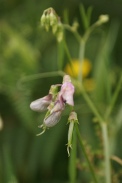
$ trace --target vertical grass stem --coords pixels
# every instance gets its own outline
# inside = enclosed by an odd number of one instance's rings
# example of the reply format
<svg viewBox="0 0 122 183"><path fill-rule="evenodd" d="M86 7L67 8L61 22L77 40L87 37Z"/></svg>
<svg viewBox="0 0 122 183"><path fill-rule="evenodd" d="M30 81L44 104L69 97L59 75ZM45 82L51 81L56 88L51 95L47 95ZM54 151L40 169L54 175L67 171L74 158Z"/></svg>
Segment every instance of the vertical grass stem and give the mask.
<svg viewBox="0 0 122 183"><path fill-rule="evenodd" d="M101 125L103 137L104 152L105 164L105 180L106 178L105 183L111 183L111 172L110 159L109 144L108 136L107 123L103 122L102 124L101 122Z"/></svg>

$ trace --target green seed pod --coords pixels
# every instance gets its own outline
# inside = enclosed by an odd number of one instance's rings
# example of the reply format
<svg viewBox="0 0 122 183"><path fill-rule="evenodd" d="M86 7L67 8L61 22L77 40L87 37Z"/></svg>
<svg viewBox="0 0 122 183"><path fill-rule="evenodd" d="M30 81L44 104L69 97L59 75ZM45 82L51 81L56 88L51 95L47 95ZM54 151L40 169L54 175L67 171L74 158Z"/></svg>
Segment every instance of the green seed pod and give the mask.
<svg viewBox="0 0 122 183"><path fill-rule="evenodd" d="M77 123L78 123L77 114L76 112L72 111L69 116L68 120L69 126L68 135L68 139L67 148L68 156L70 156L70 148L72 148L72 140L73 136L74 124Z"/></svg>

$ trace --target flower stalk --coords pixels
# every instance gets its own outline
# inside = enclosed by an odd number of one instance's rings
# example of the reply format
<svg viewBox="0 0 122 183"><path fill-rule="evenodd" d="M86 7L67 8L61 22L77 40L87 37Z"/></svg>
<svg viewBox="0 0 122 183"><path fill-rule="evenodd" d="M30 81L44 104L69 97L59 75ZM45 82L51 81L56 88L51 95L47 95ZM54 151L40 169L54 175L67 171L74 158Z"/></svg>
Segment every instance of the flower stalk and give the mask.
<svg viewBox="0 0 122 183"><path fill-rule="evenodd" d="M103 138L104 153L105 163L105 173L104 171L105 175L105 182L107 183L111 183L112 182L111 177L111 169L110 158L109 145L108 134L107 123L103 122L104 123L101 123L102 132Z"/></svg>

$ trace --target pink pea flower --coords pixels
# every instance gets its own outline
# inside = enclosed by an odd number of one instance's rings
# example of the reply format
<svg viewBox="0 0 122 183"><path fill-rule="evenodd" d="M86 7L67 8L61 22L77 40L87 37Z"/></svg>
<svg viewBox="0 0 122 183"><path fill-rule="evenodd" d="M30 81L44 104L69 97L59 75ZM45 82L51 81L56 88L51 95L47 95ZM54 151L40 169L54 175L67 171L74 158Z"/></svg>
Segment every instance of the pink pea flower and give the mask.
<svg viewBox="0 0 122 183"><path fill-rule="evenodd" d="M61 89L59 95L63 98L64 102L72 106L74 106L74 102L73 97L75 89L74 88L73 84L71 82L70 76L69 75L65 75L63 79L63 85L62 83Z"/></svg>
<svg viewBox="0 0 122 183"><path fill-rule="evenodd" d="M65 104L61 98L58 100L58 97L53 107L50 111L50 113L44 120L43 124L47 127L52 127L56 125L59 121L61 117L62 113L63 109L64 111L65 105Z"/></svg>
<svg viewBox="0 0 122 183"><path fill-rule="evenodd" d="M34 101L30 104L30 107L33 111L42 112L46 110L47 110L47 108L50 104L52 100L52 96L53 95L49 94L48 95L42 98L38 99Z"/></svg>
<svg viewBox="0 0 122 183"><path fill-rule="evenodd" d="M46 96L42 98L38 99L34 101L30 104L30 108L35 111L42 112L46 110L47 110L47 112L43 121L43 124L38 127L43 129L43 131L39 134L36 135L40 135L44 133L46 129L54 126L58 123L61 117L62 113L65 108L65 104L67 104L71 106L74 106L74 102L73 98L74 92L75 91L74 87L72 83L69 75L65 75L63 79L63 84L60 84L52 85L49 91L49 94ZM58 87L61 86L59 93L58 91Z"/></svg>

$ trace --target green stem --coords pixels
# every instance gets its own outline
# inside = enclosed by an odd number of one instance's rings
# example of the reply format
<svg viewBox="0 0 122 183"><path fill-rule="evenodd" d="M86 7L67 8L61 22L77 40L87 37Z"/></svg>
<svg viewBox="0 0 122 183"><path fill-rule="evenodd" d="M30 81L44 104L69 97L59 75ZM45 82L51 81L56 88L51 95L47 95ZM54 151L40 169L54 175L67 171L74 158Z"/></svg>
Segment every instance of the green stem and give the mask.
<svg viewBox="0 0 122 183"><path fill-rule="evenodd" d="M79 43L81 39L81 37L77 30L74 30L71 26L67 24L63 24L64 28L68 30L73 33L76 38Z"/></svg>
<svg viewBox="0 0 122 183"><path fill-rule="evenodd" d="M108 119L111 113L114 106L120 90L121 88L122 80L122 76L121 74L120 80L118 82L116 89L114 93L110 104L107 111L105 116L106 118L107 119Z"/></svg>
<svg viewBox="0 0 122 183"><path fill-rule="evenodd" d="M99 113L97 109L92 101L83 88L83 86L81 91L83 96L87 102L87 103L95 115L98 119L101 125L102 131L103 140L104 148L105 165L105 173L106 183L111 183L111 173L110 162L109 147L108 135L107 128L107 124L103 121L105 121L104 119Z"/></svg>
<svg viewBox="0 0 122 183"><path fill-rule="evenodd" d="M64 43L64 47L69 61L70 65L72 65L72 58L69 51L68 47L65 40L63 41Z"/></svg>
<svg viewBox="0 0 122 183"><path fill-rule="evenodd" d="M57 53L58 51L57 58L57 62L58 70L62 70L63 66L64 54L64 45L62 40L61 42L57 44Z"/></svg>
<svg viewBox="0 0 122 183"><path fill-rule="evenodd" d="M112 182L111 179L111 172L110 159L109 146L108 133L107 129L107 125L104 121L103 123L101 123L102 132L103 136L104 151L105 165L105 177L106 181L104 182L108 183L111 183Z"/></svg>
<svg viewBox="0 0 122 183"><path fill-rule="evenodd" d="M18 82L17 84L18 88L22 89L23 87L23 85L21 84L23 84L30 81L37 79L45 78L50 77L60 76L64 76L66 74L62 71L55 71L53 72L48 72L36 74L31 75L22 77Z"/></svg>
<svg viewBox="0 0 122 183"><path fill-rule="evenodd" d="M80 82L79 85L81 87L79 87L81 94L86 101L88 105L94 114L97 118L100 123L103 123L101 122L105 121L103 117L101 115L96 107L90 97L86 92L83 86L81 86Z"/></svg>
<svg viewBox="0 0 122 183"><path fill-rule="evenodd" d="M76 123L76 132L81 146L82 150L83 153L89 167L90 173L91 171L92 178L94 182L94 183L98 183L96 176L94 172L93 166L92 165L85 150L84 144L83 144L82 140L79 129Z"/></svg>
<svg viewBox="0 0 122 183"><path fill-rule="evenodd" d="M79 82L83 83L82 82L82 64L84 59L85 47L85 43L83 39L80 41L79 54L79 63L80 61L79 68L78 78Z"/></svg>
<svg viewBox="0 0 122 183"><path fill-rule="evenodd" d="M64 39L63 43L64 41L64 47L69 61L69 65L70 63L72 73L74 74L73 66L71 54L70 54L66 41Z"/></svg>
<svg viewBox="0 0 122 183"><path fill-rule="evenodd" d="M72 144L73 150L72 148L71 155L69 161L69 175L70 183L76 183L76 173L77 175L76 168L76 160L77 152L76 154L77 148L77 143L76 134L76 130L74 130L73 135L73 140Z"/></svg>

